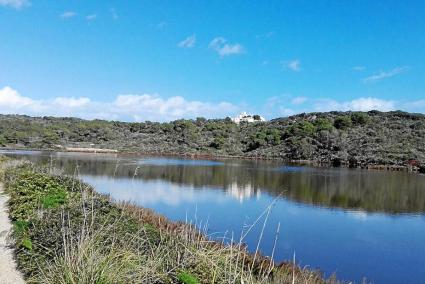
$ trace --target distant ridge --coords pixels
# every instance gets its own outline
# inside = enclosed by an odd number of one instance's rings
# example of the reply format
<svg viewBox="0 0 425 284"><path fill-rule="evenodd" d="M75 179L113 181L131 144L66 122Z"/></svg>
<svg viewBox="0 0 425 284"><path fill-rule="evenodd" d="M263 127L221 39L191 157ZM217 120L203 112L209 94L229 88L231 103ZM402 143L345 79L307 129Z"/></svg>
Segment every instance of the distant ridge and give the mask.
<svg viewBox="0 0 425 284"><path fill-rule="evenodd" d="M64 147L115 149L122 152L133 152L153 154L166 154L214 157L232 157L274 159L281 159L289 161L306 161L314 164L371 168L384 168L399 170L425 171L425 115L400 111L384 112L375 111L363 112L333 112L304 113L288 117L272 119L272 121L235 124L230 118L222 119L211 119L199 118L192 120L180 120L162 123L148 121L139 123L97 120L90 121L76 118L34 117L18 115L0 115L0 146L7 148L38 149L57 149L57 145Z"/></svg>

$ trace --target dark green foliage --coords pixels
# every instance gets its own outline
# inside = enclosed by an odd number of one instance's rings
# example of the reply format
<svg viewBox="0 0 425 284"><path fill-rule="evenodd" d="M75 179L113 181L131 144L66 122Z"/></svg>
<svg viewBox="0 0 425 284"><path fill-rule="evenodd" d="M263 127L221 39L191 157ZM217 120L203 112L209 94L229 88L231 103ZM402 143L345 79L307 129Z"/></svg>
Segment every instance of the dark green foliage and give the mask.
<svg viewBox="0 0 425 284"><path fill-rule="evenodd" d="M335 119L334 124L335 128L343 130L350 128L352 125L352 121L350 116L339 116Z"/></svg>
<svg viewBox="0 0 425 284"><path fill-rule="evenodd" d="M370 121L370 119L367 113L357 112L351 114L351 120L353 124L358 125L364 125Z"/></svg>
<svg viewBox="0 0 425 284"><path fill-rule="evenodd" d="M310 136L314 134L316 130L316 128L311 122L304 120L300 120L302 121L298 121L289 127L288 132L290 135L291 136L298 136L302 137L306 136Z"/></svg>
<svg viewBox="0 0 425 284"><path fill-rule="evenodd" d="M47 194L41 198L41 203L44 208L54 208L60 205L65 203L66 197L66 192L61 190L53 192Z"/></svg>
<svg viewBox="0 0 425 284"><path fill-rule="evenodd" d="M0 135L0 146L5 146L7 142L6 138L2 135Z"/></svg>
<svg viewBox="0 0 425 284"><path fill-rule="evenodd" d="M27 231L29 227L29 222L24 220L17 220L13 223L14 227L14 232L19 235L24 235Z"/></svg>
<svg viewBox="0 0 425 284"><path fill-rule="evenodd" d="M29 165L25 165L20 167L7 170L4 177L5 189L10 198L9 210L14 226L13 234L18 246L17 257L19 268L28 276L34 276L39 270L39 265L45 265L44 260L53 256L63 250L63 229L65 224L70 226L68 229L70 234L77 234L81 228L83 222L90 222L90 218L95 216L85 214L83 208L91 208L96 210L96 222L92 225L93 230L98 230L106 224L113 223L117 224L111 229L124 237L113 241L118 244L126 241L125 235L131 236L139 231L139 224L133 219L123 214L122 210L112 204L106 197L95 195L83 205L81 190L92 190L87 185L67 177L51 176ZM154 227L146 225L146 236L153 241L160 239L158 231ZM45 208L41 213L39 208Z"/></svg>
<svg viewBox="0 0 425 284"><path fill-rule="evenodd" d="M90 121L72 118L58 118L48 117L34 118L26 116L0 115L0 145L12 148L57 149L56 145L71 147L91 147L113 149L126 152L140 152L152 154L209 155L254 157L293 159L311 159L318 163L332 164L332 160L337 159L344 165L350 164L349 157L355 157L357 166L364 166L372 164L388 164L401 165L410 159L417 159L421 164L425 164L425 115L398 111L388 112L371 111L369 112L335 112L302 114L285 118L280 118L267 122L247 123L239 125L232 122L230 118L222 119L210 119L198 118L194 120L182 119L164 123L149 122L131 123L98 120Z"/></svg>
<svg viewBox="0 0 425 284"><path fill-rule="evenodd" d="M225 144L225 138L223 137L215 137L213 141L210 146L217 149L222 149L224 144Z"/></svg>
<svg viewBox="0 0 425 284"><path fill-rule="evenodd" d="M18 172L20 174L11 176L6 175L7 184L10 187L16 188L16 190L10 192L11 198L9 205L11 209L11 215L13 220L29 220L34 215L36 210L41 206L45 208L57 207L58 206L65 203L68 194L65 187L61 179L49 177L42 173L35 173L30 166L23 166Z"/></svg>
<svg viewBox="0 0 425 284"><path fill-rule="evenodd" d="M326 130L328 131L332 129L333 127L332 122L327 118L318 118L314 121L314 125L318 131Z"/></svg>
<svg viewBox="0 0 425 284"><path fill-rule="evenodd" d="M266 141L270 144L274 146L279 145L281 141L281 133L278 129L272 128L266 130Z"/></svg>
<svg viewBox="0 0 425 284"><path fill-rule="evenodd" d="M251 135L249 140L248 143L248 150L251 151L256 149L262 146L269 145L274 146L279 144L281 140L281 135L279 130L278 129L270 128L263 128L256 132L257 133Z"/></svg>

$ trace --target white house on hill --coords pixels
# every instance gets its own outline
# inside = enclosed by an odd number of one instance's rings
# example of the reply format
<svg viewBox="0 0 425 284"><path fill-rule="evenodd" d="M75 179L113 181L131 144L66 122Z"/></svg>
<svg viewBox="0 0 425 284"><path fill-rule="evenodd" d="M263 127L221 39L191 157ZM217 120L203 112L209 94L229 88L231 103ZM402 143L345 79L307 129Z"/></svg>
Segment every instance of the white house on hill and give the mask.
<svg viewBox="0 0 425 284"><path fill-rule="evenodd" d="M242 122L246 122L248 123L265 121L265 119L261 116L257 115L253 115L246 113L248 112L243 112L240 114L231 120L237 124L238 124Z"/></svg>

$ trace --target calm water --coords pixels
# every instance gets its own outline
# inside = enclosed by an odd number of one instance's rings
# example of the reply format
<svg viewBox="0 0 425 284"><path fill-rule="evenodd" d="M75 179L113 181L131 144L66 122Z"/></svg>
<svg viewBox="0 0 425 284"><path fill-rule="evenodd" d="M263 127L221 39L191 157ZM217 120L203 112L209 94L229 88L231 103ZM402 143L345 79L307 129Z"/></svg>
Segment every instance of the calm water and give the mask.
<svg viewBox="0 0 425 284"><path fill-rule="evenodd" d="M323 169L290 165L274 162L240 161L234 160L212 161L154 157L105 155L16 151L0 151L9 155L26 158L36 162L48 163L70 174L78 173L81 178L95 187L99 192L110 194L115 200L127 200L152 209L174 220L191 220L200 224L208 223L208 232L217 237L223 236L239 238L244 226L252 223L275 200L260 246L263 253L269 255L272 251L278 225L280 223L280 232L275 252L276 261L291 259L295 253L298 264L319 269L328 275L335 272L339 278L359 282L364 278L374 283L425 283L425 176L406 173L369 171L354 169ZM244 241L255 251L263 221L251 231Z"/></svg>

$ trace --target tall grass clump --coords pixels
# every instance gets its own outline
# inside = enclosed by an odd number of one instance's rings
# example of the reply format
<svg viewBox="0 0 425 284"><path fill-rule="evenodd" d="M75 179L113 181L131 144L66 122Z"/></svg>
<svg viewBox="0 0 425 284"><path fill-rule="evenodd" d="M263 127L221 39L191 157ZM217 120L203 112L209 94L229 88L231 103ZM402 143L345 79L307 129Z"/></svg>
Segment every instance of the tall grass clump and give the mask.
<svg viewBox="0 0 425 284"><path fill-rule="evenodd" d="M261 256L257 250L254 255L247 252L242 239L224 243L213 241L194 224L174 223L148 209L141 208L127 203L114 203L106 196L98 194L88 185L75 178L52 174L29 163L7 168L2 177L6 192L10 197L9 207L10 217L14 224L15 251L19 269L23 272L28 283L76 283L183 283L187 284L204 283L329 283L334 281L324 280L318 272L300 268L291 263L275 264L272 259Z"/></svg>

